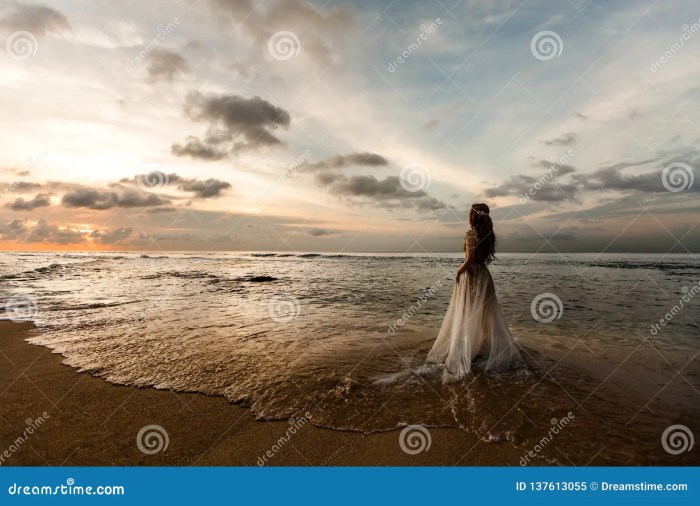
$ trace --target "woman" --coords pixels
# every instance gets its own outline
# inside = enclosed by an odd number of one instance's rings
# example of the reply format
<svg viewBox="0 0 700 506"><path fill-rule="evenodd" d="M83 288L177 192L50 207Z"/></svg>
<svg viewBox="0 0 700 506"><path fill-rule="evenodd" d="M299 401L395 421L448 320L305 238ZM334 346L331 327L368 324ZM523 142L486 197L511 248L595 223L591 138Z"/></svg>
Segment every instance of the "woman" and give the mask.
<svg viewBox="0 0 700 506"><path fill-rule="evenodd" d="M428 356L428 362L444 363L447 373L457 379L462 378L470 373L473 359L480 354L487 356L485 372L497 373L526 368L518 347L505 324L496 295L492 278L487 267L495 258L496 239L488 205L482 203L472 205L469 215L470 230L465 235L464 248L466 259L457 272L456 284L439 334Z"/></svg>

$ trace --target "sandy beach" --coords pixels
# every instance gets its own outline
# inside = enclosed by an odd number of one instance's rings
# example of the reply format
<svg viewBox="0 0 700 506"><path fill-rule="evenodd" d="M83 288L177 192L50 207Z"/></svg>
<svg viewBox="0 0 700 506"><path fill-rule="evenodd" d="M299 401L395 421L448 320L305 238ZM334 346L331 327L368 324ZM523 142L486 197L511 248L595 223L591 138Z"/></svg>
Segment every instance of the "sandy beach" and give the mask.
<svg viewBox="0 0 700 506"><path fill-rule="evenodd" d="M284 466L405 465L517 465L522 454L507 443L486 445L471 434L455 429L431 429L432 442L428 450L416 455L409 455L400 450L398 430L368 435L324 429L307 424L299 427L286 443L278 444L290 427L289 422L258 422L246 409L218 397L115 385L63 365L61 355L52 353L48 348L29 344L25 340L33 330L32 324L1 321L0 327L0 453L8 449L1 465L60 466L103 465L256 466L269 450L266 465ZM167 449L151 455L143 454L136 444L137 434L145 425L159 425L167 431L169 442ZM38 428L19 446L14 442L26 432L27 423L38 419L48 414Z"/></svg>

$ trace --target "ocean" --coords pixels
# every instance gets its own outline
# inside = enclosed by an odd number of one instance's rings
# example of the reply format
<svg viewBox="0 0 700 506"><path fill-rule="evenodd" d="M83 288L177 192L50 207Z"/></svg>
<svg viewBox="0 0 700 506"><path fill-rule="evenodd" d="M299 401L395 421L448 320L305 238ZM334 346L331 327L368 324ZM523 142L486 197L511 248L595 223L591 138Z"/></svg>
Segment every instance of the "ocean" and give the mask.
<svg viewBox="0 0 700 506"><path fill-rule="evenodd" d="M698 463L697 452L678 456L668 452L660 440L665 429L674 424L693 425L700 414L700 264L693 255L601 254L501 254L490 268L504 315L532 371L528 375L489 377L478 371L462 382L445 383L438 371L423 364L436 336L454 284L454 275L463 258L461 253L428 254L196 253L0 253L0 298L9 308L5 317L33 320L38 329L30 341L64 355L66 365L114 383L220 396L248 408L260 421L305 417L317 426L370 433L408 426L451 427L472 432L484 443L515 445L529 455L524 463L584 465L594 457L610 464Z"/></svg>

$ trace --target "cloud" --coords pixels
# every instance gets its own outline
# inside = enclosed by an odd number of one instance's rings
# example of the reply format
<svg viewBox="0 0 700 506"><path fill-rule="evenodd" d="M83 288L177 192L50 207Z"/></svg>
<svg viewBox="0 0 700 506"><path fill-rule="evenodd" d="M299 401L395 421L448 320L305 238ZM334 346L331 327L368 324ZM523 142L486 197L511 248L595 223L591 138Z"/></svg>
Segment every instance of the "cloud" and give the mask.
<svg viewBox="0 0 700 506"><path fill-rule="evenodd" d="M342 49L349 47L348 39L358 25L356 17L348 10L341 7L327 8L320 12L312 4L299 0L284 0L263 3L249 0L211 0L218 15L225 14L236 27L241 26L251 34L256 46L267 49L268 41L273 34L280 31L290 31L299 38L301 54L307 55L324 68L333 63L334 59Z"/></svg>
<svg viewBox="0 0 700 506"><path fill-rule="evenodd" d="M574 173L576 169L572 166L564 164L554 164L546 160L540 160L532 165L546 170L536 177L527 175L518 175L512 176L497 186L485 190L484 195L488 198L508 196L527 196L528 200L548 202L576 201L579 185L572 182L565 183L557 181L558 178Z"/></svg>
<svg viewBox="0 0 700 506"><path fill-rule="evenodd" d="M186 145L173 144L172 153L179 156L187 155L207 160L218 159L224 154L284 144L274 133L278 128L288 128L291 122L291 117L287 111L257 96L246 98L235 95L205 95L194 91L187 96L184 108L188 117L194 121L209 123L204 140L192 136L188 137Z"/></svg>
<svg viewBox="0 0 700 506"><path fill-rule="evenodd" d="M9 223L6 223L0 220L0 237L4 240L10 240L14 239L18 236L26 233L27 229L24 220L18 220L16 219Z"/></svg>
<svg viewBox="0 0 700 506"><path fill-rule="evenodd" d="M3 192L9 192L24 193L39 190L42 186L41 184L21 181L20 182L6 183L1 185L0 188Z"/></svg>
<svg viewBox="0 0 700 506"><path fill-rule="evenodd" d="M560 137L554 139L542 141L545 145L554 146L567 146L575 144L577 142L577 138L573 132L569 132Z"/></svg>
<svg viewBox="0 0 700 506"><path fill-rule="evenodd" d="M339 235L339 232L331 230L326 229L314 228L313 228L308 230L308 235L315 237L330 236Z"/></svg>
<svg viewBox="0 0 700 506"><path fill-rule="evenodd" d="M132 227L121 227L111 231L103 232L99 230L95 230L91 232L90 236L98 243L107 245L108 244L114 244L122 241L130 236L133 231Z"/></svg>
<svg viewBox="0 0 700 506"><path fill-rule="evenodd" d="M344 155L337 155L327 158L315 163L309 163L302 166L299 171L309 172L317 170L336 169L352 166L366 166L371 167L384 166L388 165L388 160L380 155L374 153L364 152L356 152Z"/></svg>
<svg viewBox="0 0 700 506"><path fill-rule="evenodd" d="M50 204L50 200L47 195L43 194L37 194L34 198L30 200L26 200L23 198L17 198L14 202L6 204L6 208L7 207L14 211L31 211L35 209L35 208L49 206Z"/></svg>
<svg viewBox="0 0 700 506"><path fill-rule="evenodd" d="M177 188L182 191L195 193L194 198L203 199L218 197L226 190L231 189L231 184L227 182L212 178L205 180L201 180L186 178L182 177L175 173L164 175L164 180L169 185L177 185ZM144 175L138 175L131 179L127 178L120 180L120 183L134 183L139 180L147 181L150 175L146 174Z"/></svg>
<svg viewBox="0 0 700 506"><path fill-rule="evenodd" d="M139 207L154 207L169 204L170 200L164 199L153 193L143 193L128 189L122 189L119 191L109 191L101 190L85 187L78 187L63 195L62 202L63 206L68 207L80 207L97 210L104 210L116 207L128 208Z"/></svg>
<svg viewBox="0 0 700 506"><path fill-rule="evenodd" d="M320 172L315 175L316 183L336 195L348 197L352 199L364 198L381 207L396 208L396 207L413 208L422 211L431 211L447 208L446 204L430 196L423 190L413 192L406 190L401 186L399 178L395 176L389 176L381 181L371 175L354 175L350 177L335 172Z"/></svg>
<svg viewBox="0 0 700 506"><path fill-rule="evenodd" d="M22 4L16 3L5 9L0 12L0 29L6 29L12 31L17 31L22 30L31 32L34 36L43 36L49 34L60 34L71 29L69 22L65 16L52 8L40 5Z"/></svg>
<svg viewBox="0 0 700 506"><path fill-rule="evenodd" d="M177 186L178 188L184 191L191 192L195 192L196 194L195 198L205 199L220 196L223 191L231 188L231 184L227 182L211 178L206 180L185 180Z"/></svg>
<svg viewBox="0 0 700 506"><path fill-rule="evenodd" d="M146 210L146 213L151 214L159 214L172 213L177 211L178 210L174 207L153 207L155 208L150 208Z"/></svg>
<svg viewBox="0 0 700 506"><path fill-rule="evenodd" d="M542 159L533 165L548 170L536 177L525 175L512 176L502 183L484 191L484 195L490 198L508 196L527 196L527 200L548 202L577 201L579 195L584 192L593 192L612 191L620 193L655 193L673 195L664 185L663 169L639 174L625 174L624 170L631 167L638 167L657 162L660 158L654 158L635 161L626 161L604 166L591 173L579 174L573 166L560 164L557 171L553 169L558 166ZM694 167L700 166L700 158L689 162L681 162L690 169L694 180L700 179L700 170ZM700 185L693 185L686 191L700 192ZM663 165L667 166L673 162L679 162L677 155ZM571 174L570 181L562 182L558 179ZM687 173L687 169L681 169L682 174L689 179L691 175Z"/></svg>
<svg viewBox="0 0 700 506"><path fill-rule="evenodd" d="M165 233L147 234L143 233L139 234L139 240L147 240L155 242L164 241L191 241L197 239L196 235L189 233L175 233L163 232Z"/></svg>
<svg viewBox="0 0 700 506"><path fill-rule="evenodd" d="M625 162L601 168L591 174L577 176L576 181L585 189L591 191L609 191L651 193L661 193L667 191L663 183L664 179L663 170L640 174L626 174L622 172L625 168L647 164L655 160L644 160L637 162ZM696 182L700 177L700 171L696 167L700 166L700 159L690 164L686 164L692 172L692 177ZM700 185L695 184L686 190L700 193Z"/></svg>
<svg viewBox="0 0 700 506"><path fill-rule="evenodd" d="M78 229L68 228L61 228L54 224L49 224L42 218L31 230L29 234L26 238L26 242L42 242L60 244L78 244L86 241L85 234Z"/></svg>
<svg viewBox="0 0 700 506"><path fill-rule="evenodd" d="M229 156L229 152L222 151L203 143L199 138L192 136L188 136L184 145L174 143L170 151L177 156L187 156L204 160L213 161L220 160Z"/></svg>
<svg viewBox="0 0 700 506"><path fill-rule="evenodd" d="M155 49L149 54L147 71L152 82L160 80L171 82L177 75L189 72L191 69L189 64L184 57L172 51L164 49Z"/></svg>

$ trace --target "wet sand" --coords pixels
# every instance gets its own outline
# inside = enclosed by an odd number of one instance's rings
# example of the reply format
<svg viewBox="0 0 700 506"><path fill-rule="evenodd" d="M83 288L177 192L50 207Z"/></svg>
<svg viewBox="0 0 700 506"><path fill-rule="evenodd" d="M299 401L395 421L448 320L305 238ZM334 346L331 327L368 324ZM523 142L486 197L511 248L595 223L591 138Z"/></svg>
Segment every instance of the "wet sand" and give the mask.
<svg viewBox="0 0 700 506"><path fill-rule="evenodd" d="M415 455L406 454L399 445L400 430L367 435L324 429L297 421L295 433L291 435L289 422L261 422L254 419L249 410L218 397L115 385L87 374L77 372L62 363L62 357L46 348L29 344L25 340L34 331L31 323L0 322L0 465L62 466L159 465L191 466L256 466L261 464L279 466L468 465L518 465L523 453L507 443L493 444L481 442L475 435L456 429L430 428L431 444L428 450ZM168 447L154 454L144 454L137 445L137 436L142 427L159 424L167 433ZM36 427L29 435L28 425ZM27 439L17 443L25 434Z"/></svg>

